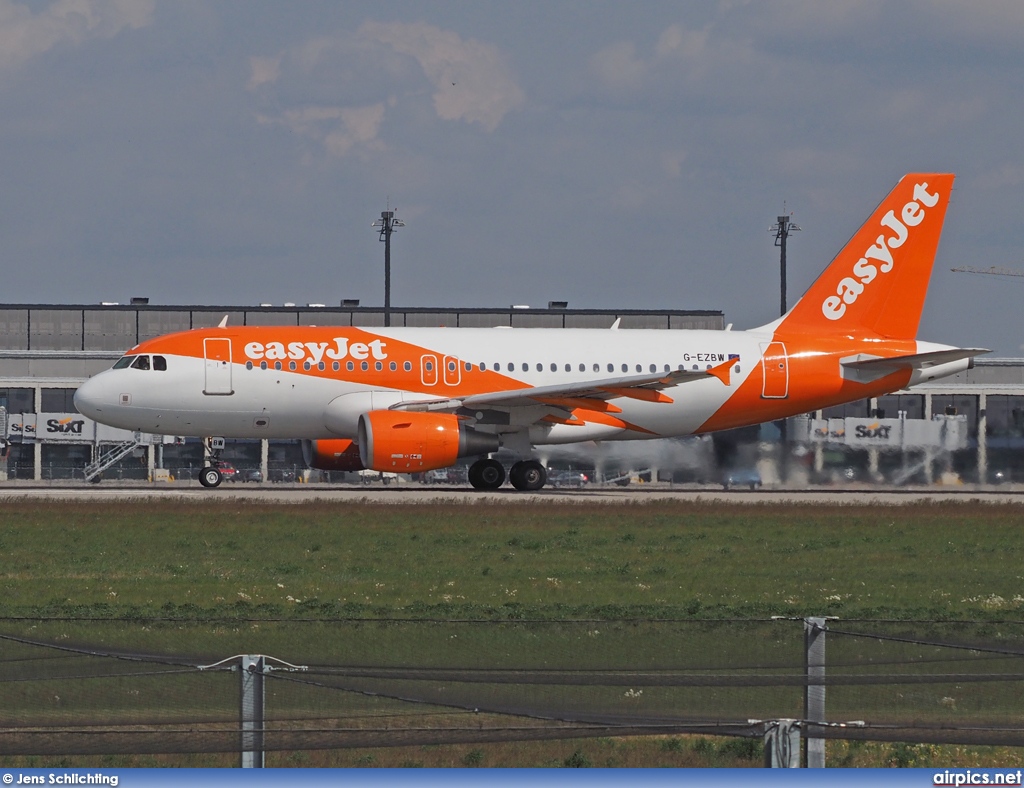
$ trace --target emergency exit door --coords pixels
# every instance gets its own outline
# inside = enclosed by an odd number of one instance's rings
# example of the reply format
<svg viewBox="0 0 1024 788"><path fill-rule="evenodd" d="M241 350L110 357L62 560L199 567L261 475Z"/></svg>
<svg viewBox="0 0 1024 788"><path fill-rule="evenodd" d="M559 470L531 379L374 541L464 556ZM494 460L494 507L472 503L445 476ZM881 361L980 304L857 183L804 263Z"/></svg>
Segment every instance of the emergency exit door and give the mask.
<svg viewBox="0 0 1024 788"><path fill-rule="evenodd" d="M231 347L230 340L226 338L205 338L204 343L205 366L204 395L233 395L232 380Z"/></svg>
<svg viewBox="0 0 1024 788"><path fill-rule="evenodd" d="M762 357L763 379L762 398L788 398L788 385L789 381L788 360L785 345L780 342L773 342L761 345Z"/></svg>

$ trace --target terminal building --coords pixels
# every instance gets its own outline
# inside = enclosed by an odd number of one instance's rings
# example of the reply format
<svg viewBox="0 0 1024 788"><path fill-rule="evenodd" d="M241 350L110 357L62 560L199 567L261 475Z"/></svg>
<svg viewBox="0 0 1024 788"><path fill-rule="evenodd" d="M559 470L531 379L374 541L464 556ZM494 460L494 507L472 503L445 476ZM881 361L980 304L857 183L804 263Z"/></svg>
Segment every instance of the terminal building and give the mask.
<svg viewBox="0 0 1024 788"><path fill-rule="evenodd" d="M87 466L121 451L104 476L117 479L193 478L203 463L203 444L194 436L139 436L95 424L74 412L73 393L85 379L107 368L136 343L163 334L216 325L226 317L229 325L320 325L383 327L385 310L343 300L337 307L320 304L272 306L161 306L139 297L126 304L70 305L0 305L0 480L85 479ZM724 471L735 464L785 469L762 473L765 484L794 474L810 483L854 481L903 484L956 480L970 483L1024 480L1024 359L980 359L967 372L916 388L791 419L786 429L765 425L716 436L713 448L705 437L693 452L651 451L650 455L670 458L642 464L639 443L618 459L613 449L599 452L602 463L621 473L656 466L658 478L680 481L719 481ZM565 302L550 302L546 308L393 308L389 314L391 326L607 328L618 319L620 328L725 330L724 314L713 310L571 310ZM305 469L298 441L229 441L221 457L241 469L261 472L244 478L291 481ZM575 453L571 463L586 468L586 454ZM548 462L562 462L556 452ZM673 455L692 458L674 462Z"/></svg>

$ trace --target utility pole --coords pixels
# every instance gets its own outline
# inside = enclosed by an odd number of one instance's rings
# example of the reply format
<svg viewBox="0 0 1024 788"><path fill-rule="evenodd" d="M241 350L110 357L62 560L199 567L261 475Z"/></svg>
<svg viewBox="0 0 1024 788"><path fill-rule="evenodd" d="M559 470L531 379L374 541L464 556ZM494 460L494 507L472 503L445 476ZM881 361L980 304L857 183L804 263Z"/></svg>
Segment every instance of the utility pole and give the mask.
<svg viewBox="0 0 1024 788"><path fill-rule="evenodd" d="M787 242L789 234L794 231L800 231L800 227L792 222L790 215L779 215L777 219L777 224L769 228L769 232L775 232L775 246L780 247L780 315L785 315L787 311ZM789 460L788 433L788 423L786 419L781 419L777 423L780 433L780 440L782 451L779 467L781 480L784 482L788 481Z"/></svg>
<svg viewBox="0 0 1024 788"><path fill-rule="evenodd" d="M780 248L780 315L784 315L787 311L787 240L790 233L796 231L801 231L800 227L791 221L791 217L787 215L777 216L777 224L769 228L769 232L775 232L775 246Z"/></svg>
<svg viewBox="0 0 1024 788"><path fill-rule="evenodd" d="M371 226L380 229L379 240L385 244L385 279L384 302L384 323L387 328L391 325L390 272L390 247L391 235L397 227L405 226L404 222L395 218L393 210L382 211L380 220L375 220Z"/></svg>

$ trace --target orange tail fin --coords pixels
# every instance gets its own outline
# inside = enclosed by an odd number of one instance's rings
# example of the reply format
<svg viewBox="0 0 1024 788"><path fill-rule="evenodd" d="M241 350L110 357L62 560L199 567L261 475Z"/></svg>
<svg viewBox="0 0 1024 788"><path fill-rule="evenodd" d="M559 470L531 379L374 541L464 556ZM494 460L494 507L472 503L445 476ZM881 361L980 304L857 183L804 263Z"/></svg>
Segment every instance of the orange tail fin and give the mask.
<svg viewBox="0 0 1024 788"><path fill-rule="evenodd" d="M954 179L952 174L906 174L781 322L780 329L808 332L871 334L898 339L915 339Z"/></svg>

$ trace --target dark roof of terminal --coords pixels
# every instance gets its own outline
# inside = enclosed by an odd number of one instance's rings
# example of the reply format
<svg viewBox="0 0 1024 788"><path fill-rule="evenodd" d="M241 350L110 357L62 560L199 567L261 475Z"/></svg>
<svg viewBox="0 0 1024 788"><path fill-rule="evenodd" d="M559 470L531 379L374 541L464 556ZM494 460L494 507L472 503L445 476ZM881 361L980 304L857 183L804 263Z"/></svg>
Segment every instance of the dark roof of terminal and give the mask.
<svg viewBox="0 0 1024 788"><path fill-rule="evenodd" d="M0 304L0 309L101 310L176 311L240 311L253 312L340 311L360 313L376 313L385 311L383 306L302 304L265 306L261 305L147 304L114 303L106 304L53 304L31 303L27 304ZM392 306L391 312L420 313L455 312L469 314L496 313L523 313L619 315L661 315L714 316L723 314L722 310L685 309L572 308L525 307L414 307Z"/></svg>

